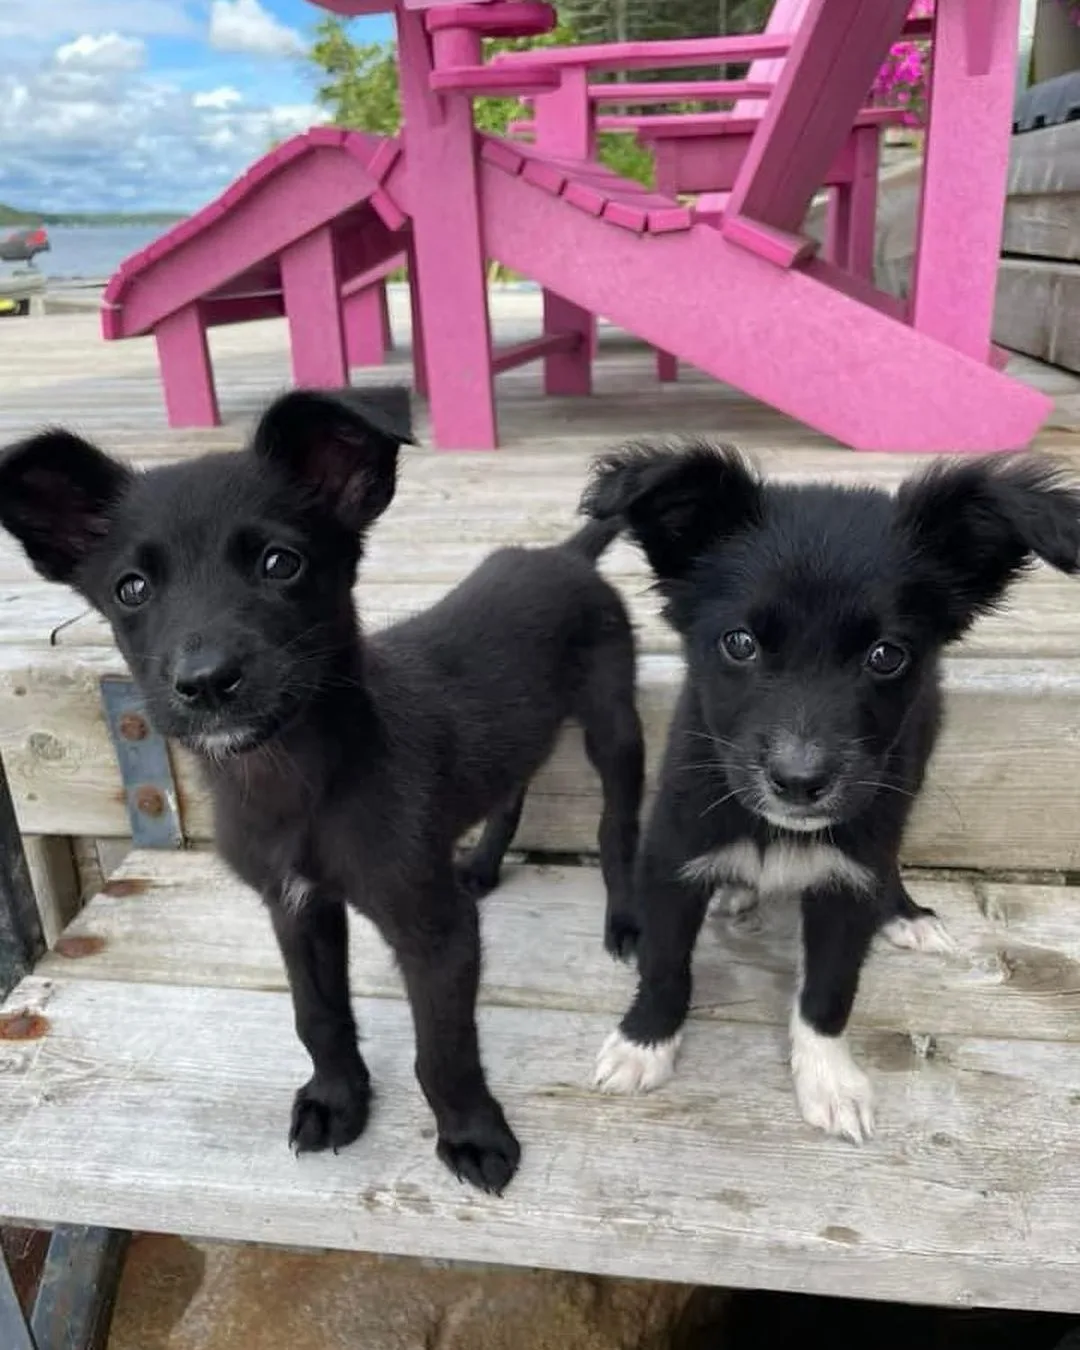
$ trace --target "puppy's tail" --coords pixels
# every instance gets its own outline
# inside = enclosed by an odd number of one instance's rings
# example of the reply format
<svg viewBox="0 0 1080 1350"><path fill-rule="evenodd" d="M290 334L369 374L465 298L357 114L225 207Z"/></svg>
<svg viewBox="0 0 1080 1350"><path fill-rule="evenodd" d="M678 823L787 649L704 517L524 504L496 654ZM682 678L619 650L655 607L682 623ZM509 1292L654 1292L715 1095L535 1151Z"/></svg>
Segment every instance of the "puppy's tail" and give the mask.
<svg viewBox="0 0 1080 1350"><path fill-rule="evenodd" d="M590 520L578 531L564 542L564 547L582 555L591 561L596 562L625 526L625 522L621 516L617 515L603 520Z"/></svg>

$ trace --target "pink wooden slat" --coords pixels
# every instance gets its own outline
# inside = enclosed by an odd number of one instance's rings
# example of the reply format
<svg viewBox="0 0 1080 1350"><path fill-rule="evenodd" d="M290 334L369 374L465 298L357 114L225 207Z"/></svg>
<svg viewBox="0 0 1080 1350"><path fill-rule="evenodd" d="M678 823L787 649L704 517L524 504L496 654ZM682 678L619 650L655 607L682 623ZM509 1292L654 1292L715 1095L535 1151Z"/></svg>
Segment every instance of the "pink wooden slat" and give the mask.
<svg viewBox="0 0 1080 1350"><path fill-rule="evenodd" d="M392 254L378 264L351 278L342 285L342 296L347 298L379 281L385 280L390 273L406 265L408 253L404 250L399 253Z"/></svg>
<svg viewBox="0 0 1080 1350"><path fill-rule="evenodd" d="M123 337L121 315L119 309L104 301L100 312L102 336L104 340L115 340Z"/></svg>
<svg viewBox="0 0 1080 1350"><path fill-rule="evenodd" d="M502 138L485 137L481 143L481 159L516 177L524 169L526 158L519 148L512 146Z"/></svg>
<svg viewBox="0 0 1080 1350"><path fill-rule="evenodd" d="M563 200L578 209L590 215L601 216L609 199L604 190L584 179L569 181L563 193Z"/></svg>
<svg viewBox="0 0 1080 1350"><path fill-rule="evenodd" d="M627 200L608 199L602 214L603 219L612 224L639 234L644 233L648 223L648 209Z"/></svg>
<svg viewBox="0 0 1080 1350"><path fill-rule="evenodd" d="M690 229L694 221L694 213L690 208L674 205L661 207L649 207L647 214L647 229L650 234L661 234Z"/></svg>
<svg viewBox="0 0 1080 1350"><path fill-rule="evenodd" d="M930 77L931 116L926 142L916 258L912 286L912 322L918 329L979 359L988 359L1009 159L1019 25L1019 0L983 0L983 22L990 24L990 67L983 75L970 73L972 8L963 0L939 0L935 32L935 58Z"/></svg>
<svg viewBox="0 0 1080 1350"><path fill-rule="evenodd" d="M523 341L492 352L492 368L494 373L498 374L534 360L560 352L571 352L578 344L579 340L575 334L546 334L537 338Z"/></svg>
<svg viewBox="0 0 1080 1350"><path fill-rule="evenodd" d="M294 380L299 387L338 388L349 383L338 275L333 236L329 226L322 226L282 250L281 268Z"/></svg>
<svg viewBox="0 0 1080 1350"><path fill-rule="evenodd" d="M527 181L557 196L563 189L569 176L567 171L558 167L549 161L541 159L526 160L522 175Z"/></svg>
<svg viewBox="0 0 1080 1350"><path fill-rule="evenodd" d="M404 228L408 222L406 217L389 193L381 188L376 188L372 193L369 200L373 209L388 228L393 231L398 231Z"/></svg>
<svg viewBox="0 0 1080 1350"><path fill-rule="evenodd" d="M846 443L878 450L982 452L1025 446L1052 406L1049 398L851 298L798 269L785 272L766 268L715 230L701 228L654 238L646 249L631 233L567 208L566 198L555 198L486 165L481 171L488 255L548 287L555 288L589 312L606 314L619 327ZM407 210L413 202L407 188L401 200Z"/></svg>
<svg viewBox="0 0 1080 1350"><path fill-rule="evenodd" d="M491 59L495 66L536 65L551 67L576 67L587 70L622 70L671 68L748 61L761 57L784 57L792 45L790 36L757 34L730 38L701 38L579 45L500 53Z"/></svg>
<svg viewBox="0 0 1080 1350"><path fill-rule="evenodd" d="M779 79L776 93L768 103L732 191L731 214L754 218L786 231L798 230L810 201L854 124L877 70L904 26L909 0L809 0L806 13Z"/></svg>
<svg viewBox="0 0 1080 1350"><path fill-rule="evenodd" d="M473 29L490 38L510 38L536 36L551 31L557 23L556 11L551 5L534 0L494 0L484 5L448 5L429 12L425 20L428 31L434 33L451 28Z"/></svg>
<svg viewBox="0 0 1080 1350"><path fill-rule="evenodd" d="M511 68L499 68L493 65L463 66L433 71L430 77L431 88L440 92L451 92L493 96L509 96L540 92L557 88L560 82L558 72L524 64Z"/></svg>
<svg viewBox="0 0 1080 1350"><path fill-rule="evenodd" d="M770 96L775 86L772 81L732 80L704 80L639 83L611 83L590 85L587 90L590 101L596 103L650 104L671 102L710 101L734 98L763 99Z"/></svg>
<svg viewBox="0 0 1080 1350"><path fill-rule="evenodd" d="M813 256L817 246L816 242L804 236L779 230L762 222L731 214L729 210L722 220L721 229L726 238L780 268L789 269Z"/></svg>

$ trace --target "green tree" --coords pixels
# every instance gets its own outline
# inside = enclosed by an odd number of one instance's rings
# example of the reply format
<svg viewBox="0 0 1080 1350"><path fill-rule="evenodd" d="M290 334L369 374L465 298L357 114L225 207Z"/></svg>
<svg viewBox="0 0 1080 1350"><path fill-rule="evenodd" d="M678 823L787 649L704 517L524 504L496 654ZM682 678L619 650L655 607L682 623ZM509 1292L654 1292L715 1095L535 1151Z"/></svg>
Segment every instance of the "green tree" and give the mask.
<svg viewBox="0 0 1080 1350"><path fill-rule="evenodd" d="M400 126L400 106L396 54L393 44L364 44L353 41L346 21L330 16L318 23L309 56L318 73L315 100L329 112L334 123L380 134L394 134ZM623 135L601 136L600 157L616 172L643 182L651 181L651 157L632 137ZM475 119L479 129L496 134L504 133L511 121L528 116L528 109L518 100L503 98L479 98L474 101ZM560 45L576 39L572 29L561 26L551 33L532 39L493 40L487 44L489 51L523 50L538 46Z"/></svg>

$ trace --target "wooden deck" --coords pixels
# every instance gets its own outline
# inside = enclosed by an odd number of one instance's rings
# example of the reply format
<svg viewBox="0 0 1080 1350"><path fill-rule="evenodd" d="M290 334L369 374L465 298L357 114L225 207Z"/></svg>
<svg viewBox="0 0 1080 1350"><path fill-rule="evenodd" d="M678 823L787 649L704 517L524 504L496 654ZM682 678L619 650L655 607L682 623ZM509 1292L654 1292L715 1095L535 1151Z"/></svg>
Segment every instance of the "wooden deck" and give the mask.
<svg viewBox="0 0 1080 1350"><path fill-rule="evenodd" d="M0 1019L0 1209L10 1217L500 1262L902 1300L1080 1310L1080 890L1063 885L1080 866L1080 589L1040 571L1025 582L1009 612L985 623L948 664L949 724L906 854L916 898L941 908L960 944L952 958L876 951L857 1002L853 1045L879 1093L879 1136L862 1150L816 1135L799 1121L785 1063L785 1031L794 970L792 911L766 908L757 923L711 922L698 951L695 1008L676 1080L657 1095L633 1102L596 1097L588 1088L595 1051L627 1001L633 977L602 954L600 878L592 866L516 866L484 908L486 961L481 1033L488 1073L526 1147L522 1173L502 1201L457 1187L434 1159L429 1116L412 1077L411 1020L386 948L370 931L354 944L354 988L379 1101L368 1136L338 1157L292 1159L284 1144L289 1101L306 1068L265 915L208 853L135 854L7 1004ZM375 532L357 598L370 624L424 605L498 542L554 540L570 530L588 458L624 438L687 432L734 439L777 475L896 483L913 461L844 451L688 371L675 388L655 385L648 355L615 335L605 342L593 400L545 400L536 368L501 378L506 449L485 455L408 452L397 499ZM122 668L103 627L76 598L36 580L7 544L0 546L0 744L25 832L124 838L128 824L98 698L99 676ZM273 323L214 333L225 427L205 432L168 432L149 343L97 343L91 317L0 324L0 442L52 420L69 424L140 463L240 444L252 415L287 380L285 334ZM593 849L597 788L571 733L531 794L521 842L547 853ZM681 671L635 552L618 544L603 564L630 600L642 639L642 707L654 765ZM1022 370L1059 396L1058 412L1039 444L1080 463L1080 383L1026 363ZM208 838L207 806L188 762L176 759L187 837ZM500 300L508 340L535 315L535 296ZM399 363L364 379L406 378Z"/></svg>

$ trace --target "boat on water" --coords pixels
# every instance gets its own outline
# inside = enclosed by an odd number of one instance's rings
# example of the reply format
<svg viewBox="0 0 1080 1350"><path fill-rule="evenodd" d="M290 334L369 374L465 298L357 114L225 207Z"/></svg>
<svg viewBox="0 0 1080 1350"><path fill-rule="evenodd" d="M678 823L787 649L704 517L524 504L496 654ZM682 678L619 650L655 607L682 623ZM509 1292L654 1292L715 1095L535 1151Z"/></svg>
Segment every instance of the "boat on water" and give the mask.
<svg viewBox="0 0 1080 1350"><path fill-rule="evenodd" d="M13 230L0 238L0 262L32 262L36 255L51 250L51 244L46 229L42 226L31 226Z"/></svg>

